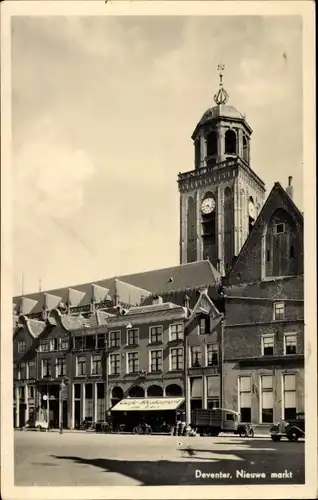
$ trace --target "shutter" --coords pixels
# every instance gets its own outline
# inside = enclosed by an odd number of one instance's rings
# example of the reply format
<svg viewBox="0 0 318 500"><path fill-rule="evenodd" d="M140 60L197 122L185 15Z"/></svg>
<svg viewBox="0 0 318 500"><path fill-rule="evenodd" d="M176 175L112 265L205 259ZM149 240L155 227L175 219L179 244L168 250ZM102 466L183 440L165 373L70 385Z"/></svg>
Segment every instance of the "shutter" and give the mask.
<svg viewBox="0 0 318 500"><path fill-rule="evenodd" d="M284 375L284 390L287 391L295 391L296 389L296 376L293 374L289 374L291 375Z"/></svg>
<svg viewBox="0 0 318 500"><path fill-rule="evenodd" d="M262 408L265 409L272 409L273 407L273 393L271 392L263 392L262 397Z"/></svg>
<svg viewBox="0 0 318 500"><path fill-rule="evenodd" d="M213 376L207 377L207 397L210 398L216 397L219 398L220 396L220 377L218 374L217 376Z"/></svg>
<svg viewBox="0 0 318 500"><path fill-rule="evenodd" d="M272 389L273 387L273 379L272 375L264 375L266 376L262 376L262 389Z"/></svg>
<svg viewBox="0 0 318 500"><path fill-rule="evenodd" d="M251 377L249 376L242 376L244 377L240 377L240 390L246 392L251 392Z"/></svg>
<svg viewBox="0 0 318 500"><path fill-rule="evenodd" d="M251 408L251 393L241 393L240 398L240 407L243 408Z"/></svg>
<svg viewBox="0 0 318 500"><path fill-rule="evenodd" d="M285 392L284 397L284 407L287 408L296 408L296 393L295 391L291 391L289 392Z"/></svg>
<svg viewBox="0 0 318 500"><path fill-rule="evenodd" d="M203 382L202 378L195 378L191 379L191 397L194 398L202 398L203 396Z"/></svg>

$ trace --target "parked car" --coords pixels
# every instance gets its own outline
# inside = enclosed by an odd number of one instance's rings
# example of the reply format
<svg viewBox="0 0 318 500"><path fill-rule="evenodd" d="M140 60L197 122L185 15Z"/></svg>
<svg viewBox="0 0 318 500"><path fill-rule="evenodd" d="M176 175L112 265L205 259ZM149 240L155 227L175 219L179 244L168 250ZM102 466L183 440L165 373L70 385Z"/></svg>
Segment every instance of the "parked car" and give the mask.
<svg viewBox="0 0 318 500"><path fill-rule="evenodd" d="M36 420L31 420L28 422L27 423L26 428L41 430L49 431L50 429L49 423L46 420L42 419L34 419Z"/></svg>
<svg viewBox="0 0 318 500"><path fill-rule="evenodd" d="M281 441L282 437L286 437L290 441L296 442L300 438L305 438L305 417L304 413L297 413L295 419L291 419L287 421L282 420L282 421L278 423L273 425L270 430L271 439L276 442Z"/></svg>

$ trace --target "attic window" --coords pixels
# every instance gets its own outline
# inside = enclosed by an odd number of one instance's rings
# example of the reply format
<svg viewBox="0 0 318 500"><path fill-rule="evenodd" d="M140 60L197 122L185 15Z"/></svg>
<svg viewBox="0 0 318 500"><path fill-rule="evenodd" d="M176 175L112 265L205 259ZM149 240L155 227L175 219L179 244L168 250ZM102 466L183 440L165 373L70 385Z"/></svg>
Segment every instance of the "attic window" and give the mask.
<svg viewBox="0 0 318 500"><path fill-rule="evenodd" d="M283 234L285 231L285 224L283 223L279 223L277 224L276 225L276 234Z"/></svg>

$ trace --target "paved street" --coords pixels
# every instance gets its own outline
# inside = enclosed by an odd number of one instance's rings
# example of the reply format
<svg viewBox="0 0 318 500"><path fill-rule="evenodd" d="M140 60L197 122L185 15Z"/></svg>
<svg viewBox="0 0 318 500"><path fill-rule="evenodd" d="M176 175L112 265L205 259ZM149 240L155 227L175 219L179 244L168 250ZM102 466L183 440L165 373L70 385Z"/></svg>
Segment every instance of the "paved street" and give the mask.
<svg viewBox="0 0 318 500"><path fill-rule="evenodd" d="M103 435L92 433L48 432L15 431L15 485L20 486L123 486L146 485L201 484L253 484L257 483L284 484L300 484L304 482L304 442L291 443L286 440L276 444L268 438L242 439L238 437L220 436L216 438L201 437L146 436L124 435ZM266 473L266 478L246 478L246 473ZM284 473L286 469L288 477L276 479L270 477L272 472ZM183 451L189 445L194 451L194 457ZM227 477L213 477L212 475L221 473ZM237 477L237 471L241 471L241 477ZM203 473L211 474L202 478Z"/></svg>

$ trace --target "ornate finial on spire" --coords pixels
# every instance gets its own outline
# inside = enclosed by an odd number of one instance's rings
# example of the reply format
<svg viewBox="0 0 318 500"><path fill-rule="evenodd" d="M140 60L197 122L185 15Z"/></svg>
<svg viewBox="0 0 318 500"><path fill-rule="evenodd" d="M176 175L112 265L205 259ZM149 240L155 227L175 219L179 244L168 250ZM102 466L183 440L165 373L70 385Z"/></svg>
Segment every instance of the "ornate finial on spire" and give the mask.
<svg viewBox="0 0 318 500"><path fill-rule="evenodd" d="M229 96L226 91L223 87L223 72L225 68L225 64L219 64L217 68L219 75L220 79L219 88L218 92L214 95L214 100L217 105L225 104L228 100Z"/></svg>

